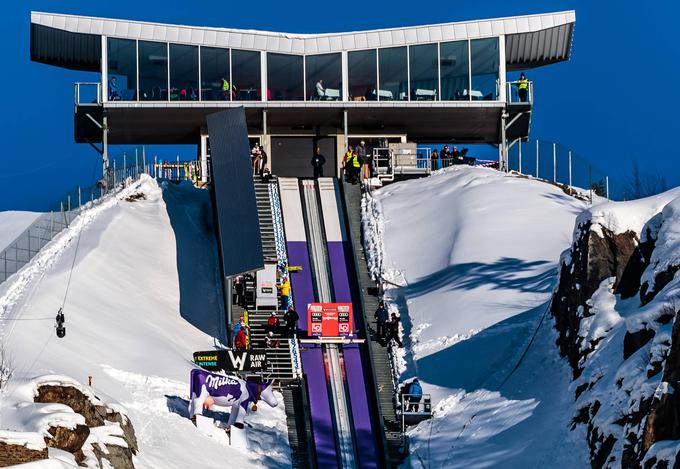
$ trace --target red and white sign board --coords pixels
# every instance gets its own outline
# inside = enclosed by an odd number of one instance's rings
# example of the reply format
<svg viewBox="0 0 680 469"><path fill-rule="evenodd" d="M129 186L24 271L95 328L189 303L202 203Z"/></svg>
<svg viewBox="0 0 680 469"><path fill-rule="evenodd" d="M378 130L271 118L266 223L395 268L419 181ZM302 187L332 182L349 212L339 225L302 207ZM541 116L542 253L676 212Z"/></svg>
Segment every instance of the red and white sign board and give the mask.
<svg viewBox="0 0 680 469"><path fill-rule="evenodd" d="M308 332L310 336L335 337L351 335L353 322L352 313L352 303L312 303L308 305Z"/></svg>

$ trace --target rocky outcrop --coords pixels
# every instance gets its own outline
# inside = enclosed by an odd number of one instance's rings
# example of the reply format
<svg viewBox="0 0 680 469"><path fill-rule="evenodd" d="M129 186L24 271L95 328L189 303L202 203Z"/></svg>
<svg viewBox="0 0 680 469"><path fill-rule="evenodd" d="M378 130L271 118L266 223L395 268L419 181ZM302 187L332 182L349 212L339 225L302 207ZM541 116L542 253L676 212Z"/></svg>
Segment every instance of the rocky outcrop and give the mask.
<svg viewBox="0 0 680 469"><path fill-rule="evenodd" d="M591 223L587 222L579 228L577 237L567 258L562 261L559 284L553 296L551 308L559 335L557 343L563 356L567 357L576 379L580 374L581 369L579 364L584 356L591 350L593 344L583 347L583 339L579 335L581 319L590 316L590 305L588 301L599 287L602 281L612 277L616 278L614 289L622 289L628 292L636 282L639 289L640 276L644 270L641 260L637 234L631 231L616 235L603 227L598 232L591 230Z"/></svg>
<svg viewBox="0 0 680 469"><path fill-rule="evenodd" d="M5 467L42 460L48 458L48 450L46 447L42 449L32 449L24 445L0 442L0 467Z"/></svg>
<svg viewBox="0 0 680 469"><path fill-rule="evenodd" d="M559 280L552 299L551 310L558 333L557 346L570 364L575 382L573 387L577 408L573 418L573 425L584 425L587 432L592 467L620 466L626 468L659 467L680 467L680 457L666 450L660 454L655 443L680 442L680 301L665 289L675 278L680 266L670 262L661 263L660 259L668 259L670 241L677 238L678 228L666 226L670 233L663 236L664 223L677 223L653 213L640 233L633 230L621 230L620 218L610 225L618 228L616 233L601 224L608 220L608 214L600 212L592 218L582 217L576 231L571 249L563 254ZM680 296L680 285L676 280L672 287ZM607 333L614 327L619 331L616 335ZM618 302L627 301L619 312ZM597 335L588 335L592 329L597 329ZM610 351L618 351L613 359ZM657 298L663 290L662 300Z"/></svg>
<svg viewBox="0 0 680 469"><path fill-rule="evenodd" d="M45 440L47 446L56 448L75 454L80 452L90 433L89 427L85 425L76 425L75 429L70 429L63 427L50 427L48 431L51 437L46 437Z"/></svg>
<svg viewBox="0 0 680 469"><path fill-rule="evenodd" d="M57 403L65 405L84 417L86 425L78 425L72 429L61 427L50 427L49 432L52 437L46 437L45 441L48 446L58 448L73 454L78 462L82 462L85 457L83 450L87 449L93 453L101 467L112 467L116 469L134 469L133 457L138 451L138 444L132 423L126 416L88 396L74 385L39 385L34 401L38 403ZM104 442L100 442L97 438L87 440L91 433L103 428L108 429L112 424L119 428L115 438L106 438ZM101 463L103 459L107 460L109 464ZM111 433L111 431L106 431L102 433Z"/></svg>

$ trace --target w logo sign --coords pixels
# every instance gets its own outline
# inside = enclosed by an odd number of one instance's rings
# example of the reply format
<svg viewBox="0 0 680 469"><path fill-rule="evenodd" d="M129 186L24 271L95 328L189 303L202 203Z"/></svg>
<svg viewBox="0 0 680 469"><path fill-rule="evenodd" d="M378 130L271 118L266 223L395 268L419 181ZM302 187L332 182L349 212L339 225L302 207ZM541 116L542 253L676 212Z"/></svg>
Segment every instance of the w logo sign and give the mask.
<svg viewBox="0 0 680 469"><path fill-rule="evenodd" d="M235 353L231 350L228 351L228 356L231 363L231 369L235 371L244 371L245 367L247 361L248 355L247 353L239 352Z"/></svg>

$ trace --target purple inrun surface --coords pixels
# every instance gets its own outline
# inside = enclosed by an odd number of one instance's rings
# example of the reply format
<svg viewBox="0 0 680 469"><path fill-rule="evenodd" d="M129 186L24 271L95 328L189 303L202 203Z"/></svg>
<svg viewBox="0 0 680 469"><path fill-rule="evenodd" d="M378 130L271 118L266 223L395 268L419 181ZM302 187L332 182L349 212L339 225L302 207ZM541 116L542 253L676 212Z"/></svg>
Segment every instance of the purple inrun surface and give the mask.
<svg viewBox="0 0 680 469"><path fill-rule="evenodd" d="M371 410L368 404L370 398L365 384L360 350L354 345L347 345L342 347L349 392L360 468L379 468L378 452L376 446L376 440L372 427Z"/></svg>
<svg viewBox="0 0 680 469"><path fill-rule="evenodd" d="M312 348L305 348L301 354L309 392L310 409L317 460L317 467L322 468L338 467L337 454L328 391L327 382L322 349L317 345Z"/></svg>
<svg viewBox="0 0 680 469"><path fill-rule="evenodd" d="M291 283L295 308L300 317L298 324L298 328L306 332L308 327L307 309L307 305L315 301L308 250L306 242L302 241L287 242L288 260L290 266L301 266L302 270L291 273Z"/></svg>
<svg viewBox="0 0 680 469"><path fill-rule="evenodd" d="M320 347L311 346L302 350L301 356L308 389L312 429L316 451L318 467L338 467L337 456L327 383L322 351ZM291 283L296 309L300 316L298 327L303 331L307 331L307 305L314 301L314 294L307 243L299 241L287 243L289 266L301 266L302 270L295 272L291 274ZM307 335L303 333L299 335Z"/></svg>
<svg viewBox="0 0 680 469"><path fill-rule="evenodd" d="M377 441L373 432L371 414L371 408L369 408L370 392L366 386L360 350L354 345L344 345L343 350L348 387L360 468L375 468L379 467L378 451L376 445ZM347 263L349 252L345 242L327 242L329 260L332 272L333 285L336 302L352 302ZM357 330L356 312L354 316L354 330Z"/></svg>

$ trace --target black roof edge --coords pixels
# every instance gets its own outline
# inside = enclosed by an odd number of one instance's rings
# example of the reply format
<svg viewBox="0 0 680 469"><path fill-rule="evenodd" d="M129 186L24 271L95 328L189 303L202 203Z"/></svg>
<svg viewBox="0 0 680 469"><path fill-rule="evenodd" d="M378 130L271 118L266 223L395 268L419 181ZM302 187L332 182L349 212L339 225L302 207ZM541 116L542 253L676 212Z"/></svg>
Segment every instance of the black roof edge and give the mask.
<svg viewBox="0 0 680 469"><path fill-rule="evenodd" d="M42 63L72 70L97 72L101 71L101 35L70 32L37 24L31 22L30 37L30 47L31 61Z"/></svg>

